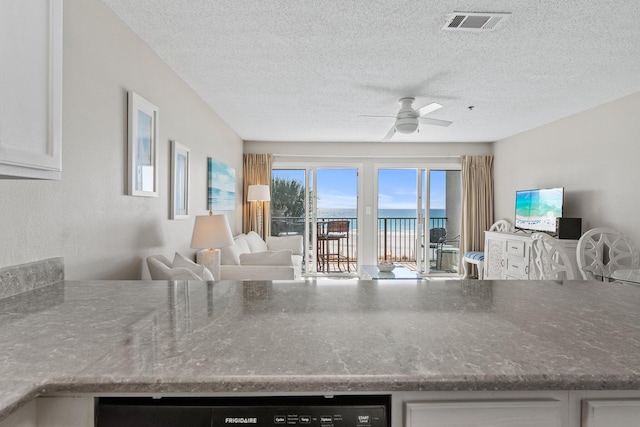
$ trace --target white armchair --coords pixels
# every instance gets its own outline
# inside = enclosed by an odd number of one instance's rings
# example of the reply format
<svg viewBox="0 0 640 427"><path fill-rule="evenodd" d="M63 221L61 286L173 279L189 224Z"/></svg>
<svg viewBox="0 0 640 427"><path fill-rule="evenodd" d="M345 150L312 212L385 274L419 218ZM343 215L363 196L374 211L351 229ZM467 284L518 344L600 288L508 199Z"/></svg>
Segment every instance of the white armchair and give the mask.
<svg viewBox="0 0 640 427"><path fill-rule="evenodd" d="M152 280L214 280L209 270L202 266L192 262L176 252L173 262L162 255L155 255L147 257L147 264L150 274Z"/></svg>

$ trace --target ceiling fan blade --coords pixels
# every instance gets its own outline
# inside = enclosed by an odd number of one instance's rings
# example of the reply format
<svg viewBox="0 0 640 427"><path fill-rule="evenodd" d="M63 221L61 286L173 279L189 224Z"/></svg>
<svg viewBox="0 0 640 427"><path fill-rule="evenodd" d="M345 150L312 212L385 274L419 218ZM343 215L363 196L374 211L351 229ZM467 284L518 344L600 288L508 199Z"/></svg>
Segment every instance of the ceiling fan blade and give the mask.
<svg viewBox="0 0 640 427"><path fill-rule="evenodd" d="M443 106L437 103L432 103L415 110L418 112L419 116L423 116L427 114L437 110L443 107Z"/></svg>
<svg viewBox="0 0 640 427"><path fill-rule="evenodd" d="M388 142L394 135L396 131L395 128L395 122L394 124L390 130L385 136L382 140L382 142Z"/></svg>
<svg viewBox="0 0 640 427"><path fill-rule="evenodd" d="M358 115L358 117L362 117L377 118L396 118L396 116L390 116L372 115Z"/></svg>
<svg viewBox="0 0 640 427"><path fill-rule="evenodd" d="M434 119L430 118L420 117L420 119L423 123L431 125L447 127L453 123L450 121Z"/></svg>

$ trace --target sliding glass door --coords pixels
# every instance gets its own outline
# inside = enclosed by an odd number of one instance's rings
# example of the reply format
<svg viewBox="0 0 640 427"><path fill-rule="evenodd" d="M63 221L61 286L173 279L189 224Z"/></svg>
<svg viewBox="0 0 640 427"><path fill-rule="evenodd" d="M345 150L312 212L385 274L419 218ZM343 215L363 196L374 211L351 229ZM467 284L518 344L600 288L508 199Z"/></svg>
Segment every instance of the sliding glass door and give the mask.
<svg viewBox="0 0 640 427"><path fill-rule="evenodd" d="M387 259L420 273L456 273L458 268L461 200L460 170L455 170L420 168L378 168L377 241L377 260Z"/></svg>
<svg viewBox="0 0 640 427"><path fill-rule="evenodd" d="M378 203L377 208L378 260L388 260L405 266L412 270L417 270L419 250L420 222L420 212L418 196L419 192L418 169L390 168L380 168L378 172Z"/></svg>
<svg viewBox="0 0 640 427"><path fill-rule="evenodd" d="M358 225L358 170L354 168L316 168L310 172L315 173L315 197L311 198L315 201L315 209L313 213L315 224L316 272L328 274L357 273L358 269L357 261Z"/></svg>
<svg viewBox="0 0 640 427"><path fill-rule="evenodd" d="M300 234L304 236L306 253L304 268L305 273L336 274L355 274L358 270L358 208L358 168L348 168L306 167L298 169L274 169L272 175L272 188L271 213L272 217L271 234L277 236Z"/></svg>
<svg viewBox="0 0 640 427"><path fill-rule="evenodd" d="M460 243L462 191L460 170L426 169L423 173L423 187L425 191L423 196L426 201L425 208L425 225L429 224L425 229L425 248L423 269L431 273L457 273L460 259L459 249Z"/></svg>
<svg viewBox="0 0 640 427"><path fill-rule="evenodd" d="M292 235L298 234L305 235L305 218L309 218L306 214L306 200L307 194L306 171L303 169L289 169L285 170L274 170L272 174L271 189L271 235L275 236Z"/></svg>
<svg viewBox="0 0 640 427"><path fill-rule="evenodd" d="M365 171L372 178L362 183L362 166L342 165L338 167L330 167L323 163L284 168L274 168L272 177L271 234L281 236L298 234L304 236L305 252L304 272L308 274L329 275L356 275L361 264L375 264L381 260L387 259L415 271L426 274L457 274L459 261L459 239L461 219L461 172L458 165L416 167L376 165Z"/></svg>

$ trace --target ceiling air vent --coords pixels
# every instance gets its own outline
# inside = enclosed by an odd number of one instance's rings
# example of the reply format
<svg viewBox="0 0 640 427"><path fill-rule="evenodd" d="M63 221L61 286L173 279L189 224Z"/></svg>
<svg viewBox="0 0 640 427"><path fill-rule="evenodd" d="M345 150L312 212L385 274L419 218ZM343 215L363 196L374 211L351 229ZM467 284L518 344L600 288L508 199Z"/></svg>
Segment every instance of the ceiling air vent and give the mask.
<svg viewBox="0 0 640 427"><path fill-rule="evenodd" d="M509 13L499 13L465 12L455 12L448 16L446 23L442 29L450 31L489 31L493 30L511 14Z"/></svg>

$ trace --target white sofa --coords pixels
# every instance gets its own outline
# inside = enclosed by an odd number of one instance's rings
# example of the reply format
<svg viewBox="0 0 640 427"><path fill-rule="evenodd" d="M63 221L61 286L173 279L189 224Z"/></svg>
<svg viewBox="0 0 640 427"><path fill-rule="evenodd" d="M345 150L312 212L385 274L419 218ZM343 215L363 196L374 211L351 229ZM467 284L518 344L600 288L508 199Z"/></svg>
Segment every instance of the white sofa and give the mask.
<svg viewBox="0 0 640 427"><path fill-rule="evenodd" d="M265 242L257 233L252 231L246 234L241 234L234 237L234 245L220 249L220 277L215 280L292 280L301 278L303 255L303 239L301 235L283 236L269 236ZM201 259L201 252L198 252L198 264Z"/></svg>

